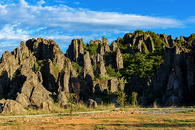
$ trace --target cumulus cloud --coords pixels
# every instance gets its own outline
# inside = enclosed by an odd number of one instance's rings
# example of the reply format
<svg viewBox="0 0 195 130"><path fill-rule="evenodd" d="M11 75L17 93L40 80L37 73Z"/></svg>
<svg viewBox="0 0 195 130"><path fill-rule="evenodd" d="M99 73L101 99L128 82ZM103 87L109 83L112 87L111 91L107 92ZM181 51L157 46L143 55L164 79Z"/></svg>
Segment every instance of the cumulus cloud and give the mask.
<svg viewBox="0 0 195 130"><path fill-rule="evenodd" d="M106 32L111 33L125 32L129 30L137 29L138 28L142 29L161 28L171 28L180 27L184 25L181 21L170 18L154 17L150 16L146 16L131 14L125 14L114 12L110 12L92 11L87 9L79 8L72 8L62 4L58 5L48 6L42 6L46 2L43 0L38 1L36 5L32 5L23 0L18 3L12 3L0 4L0 15L1 19L0 24L0 43L4 41L11 42L18 42L22 40L26 40L32 37L39 37L50 38L62 41L69 44L72 38L76 38L85 37L88 41L89 37L93 39L94 36L98 36Z"/></svg>

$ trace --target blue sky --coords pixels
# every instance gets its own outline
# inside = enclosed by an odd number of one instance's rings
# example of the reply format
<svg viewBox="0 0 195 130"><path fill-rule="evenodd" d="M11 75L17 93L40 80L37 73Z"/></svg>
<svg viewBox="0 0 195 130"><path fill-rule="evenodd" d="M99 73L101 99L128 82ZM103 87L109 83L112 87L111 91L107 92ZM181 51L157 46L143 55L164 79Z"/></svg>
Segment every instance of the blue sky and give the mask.
<svg viewBox="0 0 195 130"><path fill-rule="evenodd" d="M195 12L194 8L195 2L194 0L135 0L95 0L91 1L87 0L39 0L41 1L33 0L0 0L0 57L5 50L12 51L14 48L19 47L20 41L25 41L31 38L35 38L40 37L55 40L65 54L65 52L72 39L77 38L83 38L85 42L89 42L91 40L98 39L104 36L109 39L110 43L118 37L123 37L126 32L133 32L137 29L141 29L145 31L150 30L159 33L165 33L174 37L178 37L181 35L188 36L192 33L195 33Z"/></svg>

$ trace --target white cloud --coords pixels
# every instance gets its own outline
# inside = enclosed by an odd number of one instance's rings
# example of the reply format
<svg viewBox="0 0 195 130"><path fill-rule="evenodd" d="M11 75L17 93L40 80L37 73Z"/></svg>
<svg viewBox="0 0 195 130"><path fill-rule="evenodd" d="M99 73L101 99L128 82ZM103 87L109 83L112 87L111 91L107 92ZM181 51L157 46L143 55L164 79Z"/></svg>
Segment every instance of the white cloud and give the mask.
<svg viewBox="0 0 195 130"><path fill-rule="evenodd" d="M47 3L43 0L41 0L36 3L39 5L41 5Z"/></svg>
<svg viewBox="0 0 195 130"><path fill-rule="evenodd" d="M79 5L80 5L80 2L74 2L74 4Z"/></svg>
<svg viewBox="0 0 195 130"><path fill-rule="evenodd" d="M139 28L140 29L163 28L176 28L184 26L181 21L170 18L166 18L147 16L138 15L132 14L125 14L114 12L110 12L92 11L87 9L79 8L72 8L62 4L58 5L48 6L41 6L46 3L44 0L40 0L34 5L29 4L24 0L20 0L20 3L16 4L10 3L4 4L0 3L0 15L1 19L0 24L0 43L6 41L12 43L18 43L22 40L26 40L33 37L41 37L54 39L59 40L65 43L70 43L72 38L78 38L82 37L87 40L94 39L94 37L100 36L104 34L103 33L107 34L125 32Z"/></svg>
<svg viewBox="0 0 195 130"><path fill-rule="evenodd" d="M189 18L188 17L187 22L194 23L195 23L195 16L193 16Z"/></svg>

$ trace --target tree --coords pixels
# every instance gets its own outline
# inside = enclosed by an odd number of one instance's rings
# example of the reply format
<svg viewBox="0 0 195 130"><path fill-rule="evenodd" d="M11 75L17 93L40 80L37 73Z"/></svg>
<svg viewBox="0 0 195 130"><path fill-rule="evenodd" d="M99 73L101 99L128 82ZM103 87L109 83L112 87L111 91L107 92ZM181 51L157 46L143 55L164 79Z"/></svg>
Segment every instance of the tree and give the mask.
<svg viewBox="0 0 195 130"><path fill-rule="evenodd" d="M69 113L71 116L74 108L74 104L76 104L76 97L75 93L70 93L67 95L68 103L70 103L69 109L70 107L69 111L70 110L69 112L71 113Z"/></svg>
<svg viewBox="0 0 195 130"><path fill-rule="evenodd" d="M124 107L124 103L127 99L126 98L127 96L124 91L118 91L117 96L118 94L117 99L117 103L121 106L119 107Z"/></svg>
<svg viewBox="0 0 195 130"><path fill-rule="evenodd" d="M77 102L78 103L79 98L80 100L80 83L74 83L73 85L72 83L73 91L75 94Z"/></svg>
<svg viewBox="0 0 195 130"><path fill-rule="evenodd" d="M137 104L137 98L138 94L136 92L132 92L132 97L131 95L132 100L132 104L134 108L135 108L135 107Z"/></svg>

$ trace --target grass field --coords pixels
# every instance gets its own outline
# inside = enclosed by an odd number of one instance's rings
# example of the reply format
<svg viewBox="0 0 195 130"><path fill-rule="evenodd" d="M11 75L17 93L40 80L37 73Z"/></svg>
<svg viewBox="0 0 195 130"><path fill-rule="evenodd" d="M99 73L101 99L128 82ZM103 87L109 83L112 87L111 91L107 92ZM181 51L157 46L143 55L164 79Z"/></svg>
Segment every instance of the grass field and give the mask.
<svg viewBox="0 0 195 130"><path fill-rule="evenodd" d="M182 129L195 129L195 112L194 110L191 110L187 111L178 113L162 114L144 114L136 113L134 112L133 114L120 112L120 114L116 114L119 112L111 113L113 112L107 113L85 114L81 115L65 116L54 116L46 117L26 118L0 119L0 129L22 129L20 130L27 129L76 129L87 130L92 130L90 129L101 130L99 129L108 130L112 129L116 130L137 129L175 129L175 130Z"/></svg>

